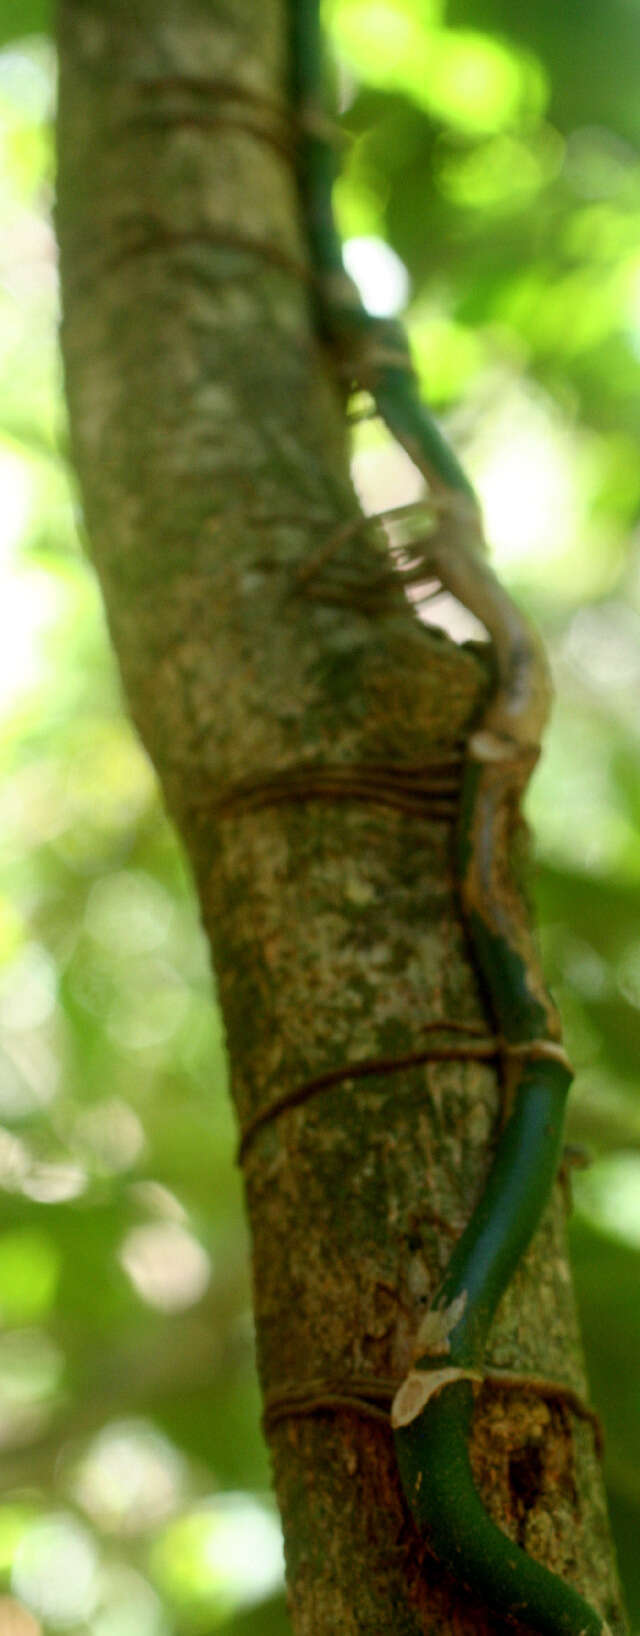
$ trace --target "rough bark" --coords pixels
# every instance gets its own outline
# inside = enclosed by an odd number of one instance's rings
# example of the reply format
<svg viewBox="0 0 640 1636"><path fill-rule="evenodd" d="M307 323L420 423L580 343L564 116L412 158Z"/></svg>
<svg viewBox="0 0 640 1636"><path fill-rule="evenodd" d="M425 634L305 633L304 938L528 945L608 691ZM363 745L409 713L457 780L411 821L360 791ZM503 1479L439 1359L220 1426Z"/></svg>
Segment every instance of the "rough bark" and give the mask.
<svg viewBox="0 0 640 1636"><path fill-rule="evenodd" d="M379 580L386 566L374 530L348 535L322 556L334 530L354 516L339 391L316 337L291 162L269 112L222 96L221 82L237 82L261 99L283 96L285 48L283 0L63 0L59 18L61 69L58 222L64 286L63 342L74 451L87 525L129 703L193 865L223 1006L238 1124L306 1081L364 1058L394 1059L425 1049L424 1025L441 1016L483 1024L482 1002L459 922L449 822L409 801L407 811L363 791L254 806L241 782L315 764L419 767L463 739L487 686L476 657L423 628L397 588ZM246 1157L247 1203L253 1231L258 1358L265 1390L318 1377L402 1376L416 1323L486 1174L500 1101L494 1071L488 1063L443 1062L341 1081L257 1131ZM284 1519L293 1624L299 1636L486 1632L487 1616L425 1556L402 1507L387 1427L346 1408L277 1422L271 1433L276 1488ZM593 1598L616 1632L621 1629L593 1430L560 1402L486 1388L478 1400L473 1460L487 1506L511 1535ZM559 1190L496 1321L490 1355L495 1366L563 1379L584 1392Z"/></svg>

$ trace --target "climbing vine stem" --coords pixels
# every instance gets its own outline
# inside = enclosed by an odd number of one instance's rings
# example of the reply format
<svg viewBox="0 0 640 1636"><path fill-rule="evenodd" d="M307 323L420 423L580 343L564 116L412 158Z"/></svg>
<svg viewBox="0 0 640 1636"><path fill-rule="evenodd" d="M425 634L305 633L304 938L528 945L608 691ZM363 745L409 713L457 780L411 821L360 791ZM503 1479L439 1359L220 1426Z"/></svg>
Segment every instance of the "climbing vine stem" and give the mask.
<svg viewBox="0 0 640 1636"><path fill-rule="evenodd" d="M496 1034L500 1037L505 1116L488 1179L416 1337L413 1367L393 1399L392 1420L400 1477L407 1502L433 1553L495 1615L522 1622L539 1636L607 1636L603 1618L574 1589L511 1542L489 1517L474 1486L468 1450L474 1391L482 1378L486 1341L496 1308L539 1222L559 1166L565 1101L572 1074L561 1043L558 1017L544 985L526 908L510 865L511 842L524 791L536 761L549 708L550 688L545 657L537 636L503 589L485 558L480 506L465 472L421 400L403 327L368 315L344 270L332 209L335 151L327 137L319 0L290 0L292 91L299 130L298 173L312 263L318 326L337 357L345 384L370 391L380 417L426 478L436 522L425 549L425 568L482 622L492 643L495 667L494 693L467 746L458 828L457 864L460 904Z"/></svg>

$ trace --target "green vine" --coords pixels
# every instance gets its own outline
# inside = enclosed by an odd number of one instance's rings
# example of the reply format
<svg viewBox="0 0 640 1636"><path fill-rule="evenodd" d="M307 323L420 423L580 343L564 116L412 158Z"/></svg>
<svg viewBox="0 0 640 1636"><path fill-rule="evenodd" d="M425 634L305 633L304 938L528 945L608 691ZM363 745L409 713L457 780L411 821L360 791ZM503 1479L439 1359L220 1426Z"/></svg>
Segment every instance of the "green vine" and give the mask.
<svg viewBox="0 0 640 1636"><path fill-rule="evenodd" d="M324 70L318 0L290 0L292 88L299 130L299 182L314 273L318 326L339 356L350 384L370 390L382 419L425 477L437 517L424 564L485 626L494 648L496 684L489 706L468 743L458 833L458 870L460 901L481 981L502 1046L505 1119L485 1189L460 1239L416 1339L413 1367L394 1398L392 1420L400 1477L407 1502L434 1555L494 1615L519 1621L541 1636L609 1636L603 1618L574 1589L519 1548L491 1521L474 1486L468 1452L474 1383L482 1379L486 1341L496 1308L539 1222L557 1172L571 1070L561 1044L558 1018L544 984L524 903L509 864L511 841L522 797L537 757L551 697L546 661L537 636L500 585L484 557L481 514L474 489L420 398L403 327L368 315L345 271L331 206L335 164L324 108Z"/></svg>

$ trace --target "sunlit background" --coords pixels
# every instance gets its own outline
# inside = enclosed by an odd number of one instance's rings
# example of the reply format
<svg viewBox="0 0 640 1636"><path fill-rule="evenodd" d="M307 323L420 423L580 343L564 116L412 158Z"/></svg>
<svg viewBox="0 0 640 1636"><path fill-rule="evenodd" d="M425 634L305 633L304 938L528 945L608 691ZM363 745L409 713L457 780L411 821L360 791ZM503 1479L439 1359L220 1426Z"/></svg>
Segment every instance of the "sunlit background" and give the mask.
<svg viewBox="0 0 640 1636"><path fill-rule="evenodd" d="M159 806L151 771L124 716L66 463L52 229L54 52L46 35L18 33L47 19L45 0L15 6L0 0L0 736L0 1636L285 1636L281 1542L260 1435L244 1234L221 1037L202 936L181 855ZM348 266L372 312L407 310L423 388L460 450L482 497L496 566L546 631L558 693L553 729L531 799L545 954L578 1073L569 1134L594 1160L574 1177L573 1249L592 1385L606 1424L605 1470L629 1604L640 1632L640 845L640 582L638 417L640 376L640 15L620 0L585 0L579 11L537 0L332 0L326 11L337 51L339 96L348 138L336 198ZM419 497L417 474L373 419L354 429L354 475L370 510Z"/></svg>

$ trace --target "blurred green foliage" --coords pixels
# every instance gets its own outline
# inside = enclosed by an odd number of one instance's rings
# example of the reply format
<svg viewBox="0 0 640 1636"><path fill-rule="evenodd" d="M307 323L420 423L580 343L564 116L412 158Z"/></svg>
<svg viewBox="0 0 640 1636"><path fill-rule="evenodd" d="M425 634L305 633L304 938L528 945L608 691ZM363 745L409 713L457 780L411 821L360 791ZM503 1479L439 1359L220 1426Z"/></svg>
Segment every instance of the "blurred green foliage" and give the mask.
<svg viewBox="0 0 640 1636"><path fill-rule="evenodd" d="M54 63L44 0L0 0L0 449L2 590L0 668L0 1621L15 1636L67 1631L78 1636L282 1636L281 1554L258 1423L245 1240L221 1035L202 934L180 851L159 806L152 773L123 713L95 584L79 543L78 503L65 466L51 209ZM338 58L339 95L348 141L335 199L353 265L388 311L408 273L412 338L426 393L449 427L483 496L497 567L545 628L555 665L558 697L554 725L532 797L545 954L578 1070L569 1133L595 1160L575 1177L574 1258L592 1385L607 1427L606 1476L632 1621L640 1631L640 1114L636 1091L640 1041L640 595L638 415L640 376L640 9L632 0L329 0L326 11ZM375 421L354 432L354 471L368 504L387 504L415 493L414 477ZM379 261L381 239L392 245L401 263Z"/></svg>

